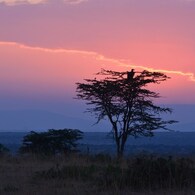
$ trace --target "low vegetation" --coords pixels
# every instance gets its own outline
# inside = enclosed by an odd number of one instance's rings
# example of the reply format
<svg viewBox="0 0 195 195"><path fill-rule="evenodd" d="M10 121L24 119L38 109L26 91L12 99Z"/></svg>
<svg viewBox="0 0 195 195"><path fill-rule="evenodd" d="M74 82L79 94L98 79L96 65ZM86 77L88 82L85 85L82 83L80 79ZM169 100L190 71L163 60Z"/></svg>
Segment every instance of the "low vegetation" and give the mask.
<svg viewBox="0 0 195 195"><path fill-rule="evenodd" d="M8 154L9 150L10 149L6 148L3 144L0 144L0 155L4 155Z"/></svg>
<svg viewBox="0 0 195 195"><path fill-rule="evenodd" d="M173 157L167 157L148 155L143 155L120 158L103 154L93 155L79 153L76 147L76 141L82 138L82 132L78 130L67 129L57 130L52 129L45 132L37 133L32 131L24 137L22 145L18 154L13 156L8 153L6 148L0 144L0 194L21 195L40 195L54 195L52 194L60 195L64 194L69 195L114 195L159 194L157 195L166 194L190 194L195 194L195 161L193 158Z"/></svg>
<svg viewBox="0 0 195 195"><path fill-rule="evenodd" d="M188 158L181 158L146 156L140 156L128 158L119 161L117 159L110 156L101 154L97 155L84 155L75 153L73 154L69 154L54 156L27 155L7 156L1 157L0 162L0 179L1 183L0 188L0 194L13 194L17 195L26 194L30 195L39 194L47 195L60 194L80 195L93 194L121 194L188 194L195 194L195 161Z"/></svg>

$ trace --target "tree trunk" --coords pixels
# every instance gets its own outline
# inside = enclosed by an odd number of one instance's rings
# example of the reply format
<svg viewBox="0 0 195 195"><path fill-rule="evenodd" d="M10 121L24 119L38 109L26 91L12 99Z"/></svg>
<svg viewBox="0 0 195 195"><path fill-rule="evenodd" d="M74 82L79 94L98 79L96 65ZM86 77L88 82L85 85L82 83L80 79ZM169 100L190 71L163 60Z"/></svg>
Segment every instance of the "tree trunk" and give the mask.
<svg viewBox="0 0 195 195"><path fill-rule="evenodd" d="M121 147L118 151L117 149L117 159L119 159L119 160L123 158L123 152L125 151L121 150Z"/></svg>
<svg viewBox="0 0 195 195"><path fill-rule="evenodd" d="M117 158L119 159L123 158L124 153L125 145L127 139L127 135L125 134L123 134L122 137L119 138L119 136L117 142L116 141L117 148Z"/></svg>
<svg viewBox="0 0 195 195"><path fill-rule="evenodd" d="M116 146L117 154L117 158L120 158L121 154L121 150L119 149L121 148L120 145L120 140L117 136L117 138L115 138Z"/></svg>
<svg viewBox="0 0 195 195"><path fill-rule="evenodd" d="M120 138L119 137L116 143L116 145L117 149L116 147L117 151L117 159L119 159L123 158L124 147L123 149L122 144L122 143Z"/></svg>

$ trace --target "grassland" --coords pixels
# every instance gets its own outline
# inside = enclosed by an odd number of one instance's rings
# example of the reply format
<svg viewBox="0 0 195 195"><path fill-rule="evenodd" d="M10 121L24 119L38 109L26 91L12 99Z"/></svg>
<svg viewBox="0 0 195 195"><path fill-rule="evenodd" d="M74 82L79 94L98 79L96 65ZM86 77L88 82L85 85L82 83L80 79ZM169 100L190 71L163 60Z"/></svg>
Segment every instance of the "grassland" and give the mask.
<svg viewBox="0 0 195 195"><path fill-rule="evenodd" d="M122 160L118 160L102 154L94 156L75 154L71 155L52 157L30 155L22 156L2 156L0 159L0 195L73 195L115 195L160 194L158 195L165 194L190 195L195 194L195 161L188 158L157 157L151 156L140 156L128 158Z"/></svg>

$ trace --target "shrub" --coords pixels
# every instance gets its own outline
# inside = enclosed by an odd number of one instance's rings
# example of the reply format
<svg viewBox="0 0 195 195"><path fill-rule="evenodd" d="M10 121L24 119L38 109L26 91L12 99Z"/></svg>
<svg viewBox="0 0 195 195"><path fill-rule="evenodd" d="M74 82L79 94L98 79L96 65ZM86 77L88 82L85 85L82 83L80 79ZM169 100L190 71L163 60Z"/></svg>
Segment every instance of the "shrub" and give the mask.
<svg viewBox="0 0 195 195"><path fill-rule="evenodd" d="M57 130L53 129L51 129L46 132L41 132L39 133L32 131L27 135L23 138L23 144L20 149L21 154L22 153L32 153L50 155L60 154L69 152L76 151L76 145L77 147L76 141L82 138L82 133L80 130L74 129L61 129Z"/></svg>

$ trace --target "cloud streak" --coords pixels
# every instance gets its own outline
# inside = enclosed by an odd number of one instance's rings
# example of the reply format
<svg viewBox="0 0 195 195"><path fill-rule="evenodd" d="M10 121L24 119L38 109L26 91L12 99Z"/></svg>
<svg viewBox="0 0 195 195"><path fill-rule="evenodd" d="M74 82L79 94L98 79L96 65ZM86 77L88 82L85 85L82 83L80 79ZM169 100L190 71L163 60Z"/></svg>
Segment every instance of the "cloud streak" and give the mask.
<svg viewBox="0 0 195 195"><path fill-rule="evenodd" d="M29 4L33 5L45 3L50 1L52 0L0 0L0 3L2 3L8 6L11 6L23 4ZM90 0L58 0L60 3L60 1L65 3L68 4L75 5L89 1ZM195 2L195 0L179 0L177 1L190 2Z"/></svg>
<svg viewBox="0 0 195 195"><path fill-rule="evenodd" d="M73 4L78 4L89 1L87 0L64 0L64 3Z"/></svg>
<svg viewBox="0 0 195 195"><path fill-rule="evenodd" d="M49 0L0 0L0 3L4 4L8 6L12 6L24 4L28 4L33 5L41 4L51 1ZM89 1L87 0L58 0L67 4L75 5L85 2Z"/></svg>
<svg viewBox="0 0 195 195"><path fill-rule="evenodd" d="M2 3L8 6L11 6L23 4L30 4L34 5L47 2L47 0L0 0L0 3Z"/></svg>
<svg viewBox="0 0 195 195"><path fill-rule="evenodd" d="M90 51L77 50L61 49L54 49L39 47L35 47L29 46L15 42L0 42L0 45L16 46L22 49L31 50L49 53L58 53L75 54L85 56L90 56L96 60L103 63L110 63L116 66L124 67L129 68L135 68L143 70L153 71L157 72L161 72L169 74L173 74L183 76L188 77L190 81L195 82L195 74L192 72L185 72L178 70L159 69L151 68L153 67L143 66L138 65L127 63L129 62L124 62L124 60L121 60L107 57L103 55L96 52Z"/></svg>

